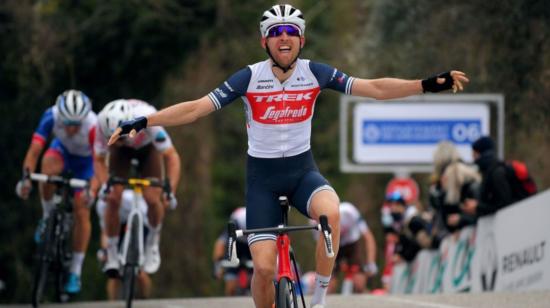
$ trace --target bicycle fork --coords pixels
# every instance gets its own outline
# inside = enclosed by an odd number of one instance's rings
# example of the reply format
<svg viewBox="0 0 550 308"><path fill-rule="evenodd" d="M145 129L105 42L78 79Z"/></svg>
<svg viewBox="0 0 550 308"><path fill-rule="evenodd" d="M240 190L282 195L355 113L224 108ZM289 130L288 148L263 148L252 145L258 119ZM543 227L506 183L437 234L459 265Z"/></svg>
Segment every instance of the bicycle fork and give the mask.
<svg viewBox="0 0 550 308"><path fill-rule="evenodd" d="M144 264L144 253L143 230L142 226L144 225L143 217L138 211L135 207L134 207L128 216L123 244L120 257L122 266L129 265L140 266ZM135 247L131 247L131 243L137 243L137 250L136 252ZM138 230L134 230L135 227Z"/></svg>

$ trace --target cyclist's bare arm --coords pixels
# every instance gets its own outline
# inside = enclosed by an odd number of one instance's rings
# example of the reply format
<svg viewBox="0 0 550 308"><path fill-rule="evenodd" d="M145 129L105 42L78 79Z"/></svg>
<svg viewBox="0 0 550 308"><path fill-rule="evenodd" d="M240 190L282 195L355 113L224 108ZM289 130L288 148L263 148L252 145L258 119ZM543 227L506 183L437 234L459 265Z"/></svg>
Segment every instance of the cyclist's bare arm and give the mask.
<svg viewBox="0 0 550 308"><path fill-rule="evenodd" d="M183 102L173 105L147 116L147 127L156 126L174 126L192 123L198 119L207 115L214 111L215 109L214 105L208 95L196 100ZM120 136L121 129L120 127L115 130L107 145L111 145L116 142ZM132 137L137 133L133 129L128 136Z"/></svg>
<svg viewBox="0 0 550 308"><path fill-rule="evenodd" d="M219 239L218 238L214 244L212 256L212 261L215 262L216 262L223 258L225 254L226 245L225 241L223 241Z"/></svg>
<svg viewBox="0 0 550 308"><path fill-rule="evenodd" d="M108 169L106 161L106 156L104 155L95 154L94 157L94 171L95 177L99 183L99 186L104 183L107 182L108 178Z"/></svg>
<svg viewBox="0 0 550 308"><path fill-rule="evenodd" d="M376 245L375 238L369 228L367 231L363 233L363 237L364 237L367 250L367 262L370 263L375 263L376 261Z"/></svg>
<svg viewBox="0 0 550 308"><path fill-rule="evenodd" d="M27 170L30 172L34 172L38 163L39 158L45 146L37 142L31 142L31 143L25 157L23 164L23 170Z"/></svg>
<svg viewBox="0 0 550 308"><path fill-rule="evenodd" d="M28 199L29 196L32 189L32 184L30 180L25 178L29 172L34 172L40 156L44 147L42 143L32 141L30 145L23 162L23 175L24 179L22 179L17 183L15 191L18 196L24 200Z"/></svg>
<svg viewBox="0 0 550 308"><path fill-rule="evenodd" d="M166 174L170 182L170 186L172 193L176 193L177 188L180 178L180 174L181 162L180 157L178 153L174 147L171 147L163 152L163 157L165 166Z"/></svg>
<svg viewBox="0 0 550 308"><path fill-rule="evenodd" d="M352 88L352 95L370 97L381 100L398 98L423 93L422 80L409 80L393 78L365 79L355 78ZM464 84L469 82L469 80L463 72L457 71L451 71L450 73L453 80L453 91L456 92L458 90L462 91L464 87ZM438 78L437 82L441 84L445 82L444 78Z"/></svg>
<svg viewBox="0 0 550 308"><path fill-rule="evenodd" d="M206 116L216 109L208 96L205 96L197 100L184 102L182 102L168 107L148 116L147 115L148 126L165 126L163 127L182 125L191 123L202 117Z"/></svg>

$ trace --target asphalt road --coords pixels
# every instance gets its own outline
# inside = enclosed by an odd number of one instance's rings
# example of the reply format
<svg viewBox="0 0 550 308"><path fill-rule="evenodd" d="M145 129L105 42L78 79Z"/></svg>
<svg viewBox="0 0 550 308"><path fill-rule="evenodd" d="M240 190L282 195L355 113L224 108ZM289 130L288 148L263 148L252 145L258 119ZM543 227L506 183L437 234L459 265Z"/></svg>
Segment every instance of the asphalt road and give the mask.
<svg viewBox="0 0 550 308"><path fill-rule="evenodd" d="M541 308L550 308L550 291L542 291L540 292L516 293L494 293L472 294L427 295L387 296L357 295L343 297L338 295L328 296L327 302L328 307L341 308L355 307L408 308L426 307L431 308L493 307L504 308L526 307ZM213 298L165 299L135 301L134 307L139 308L200 308L255 308L250 297L224 298ZM122 301L117 302L82 302L59 305L43 305L43 307L55 307L72 308L80 307L84 308L103 307L125 307ZM19 305L10 305L11 308ZM306 300L307 305L310 301Z"/></svg>

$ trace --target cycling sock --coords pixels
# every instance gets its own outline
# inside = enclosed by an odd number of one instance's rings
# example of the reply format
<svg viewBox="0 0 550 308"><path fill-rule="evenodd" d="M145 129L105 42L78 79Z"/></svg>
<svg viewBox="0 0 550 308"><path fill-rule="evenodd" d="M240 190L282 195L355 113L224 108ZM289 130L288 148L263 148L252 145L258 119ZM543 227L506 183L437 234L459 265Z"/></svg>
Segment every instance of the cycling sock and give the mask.
<svg viewBox="0 0 550 308"><path fill-rule="evenodd" d="M82 266L85 256L85 254L81 252L73 252L72 262L71 263L70 272L76 274L77 276L81 276Z"/></svg>
<svg viewBox="0 0 550 308"><path fill-rule="evenodd" d="M114 237L108 237L107 240L107 252L111 254L111 256L113 256L117 254L119 239L118 235Z"/></svg>
<svg viewBox="0 0 550 308"><path fill-rule="evenodd" d="M325 299L327 292L328 287L331 276L323 276L318 273L316 273L315 285L314 292L312 296L311 303L312 306L317 304L324 305L325 305Z"/></svg>
<svg viewBox="0 0 550 308"><path fill-rule="evenodd" d="M46 199L41 198L41 202L43 211L43 215L42 217L43 219L47 219L49 216L50 212L54 209L55 205L53 198L49 200L44 200Z"/></svg>
<svg viewBox="0 0 550 308"><path fill-rule="evenodd" d="M162 225L163 224L160 224L154 227L149 227L149 231L147 239L147 244L150 245L158 245L160 241L160 236Z"/></svg>

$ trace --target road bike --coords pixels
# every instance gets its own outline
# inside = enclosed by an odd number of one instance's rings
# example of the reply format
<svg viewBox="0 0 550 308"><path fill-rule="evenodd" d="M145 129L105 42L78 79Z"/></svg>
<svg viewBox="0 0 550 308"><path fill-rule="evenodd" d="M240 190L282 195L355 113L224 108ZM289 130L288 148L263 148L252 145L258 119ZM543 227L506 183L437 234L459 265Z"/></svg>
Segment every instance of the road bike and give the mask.
<svg viewBox="0 0 550 308"><path fill-rule="evenodd" d="M65 280L69 271L69 266L72 256L71 239L73 224L73 189L88 189L89 181L73 178L68 174L62 176L31 173L27 178L33 181L52 184L56 185L56 191L54 195L54 200L55 206L44 223L45 223L45 228L38 243L37 252L35 258L35 266L33 275L32 292L32 303L33 307L38 307L44 296L45 290L50 274L53 274L55 299L58 302L66 302L70 298L64 289Z"/></svg>
<svg viewBox="0 0 550 308"><path fill-rule="evenodd" d="M349 295L354 293L354 277L358 272L359 274L360 270L359 265L355 264L350 265L348 262L342 262L339 266L341 267L340 268L343 273L343 279L341 287L341 294L344 295Z"/></svg>
<svg viewBox="0 0 550 308"><path fill-rule="evenodd" d="M220 261L220 265L225 271L229 270L236 269L236 289L233 296L241 296L250 295L250 287L251 279L253 272L253 264L252 260L243 258L239 258L239 263L236 265L229 261L224 259Z"/></svg>
<svg viewBox="0 0 550 308"><path fill-rule="evenodd" d="M326 256L330 258L334 257L334 253L331 234L331 230L328 224L328 220L325 215L321 215L319 219L320 223L316 225L292 226L288 226L288 213L290 206L287 196L280 196L279 201L282 213L282 224L276 227L241 230L236 230L236 226L232 221L228 225L228 232L229 236L227 248L227 260L234 264L238 264L239 261L237 257L235 243L238 237L255 233L277 233L276 239L278 256L275 299L275 308L298 308L298 303L297 294L300 294L302 307L306 308L304 297L301 288L299 273L294 253L291 247L290 238L288 234L291 232L307 230L319 230L324 238Z"/></svg>
<svg viewBox="0 0 550 308"><path fill-rule="evenodd" d="M134 194L134 202L132 202L132 207L128 216L123 241L119 249L119 258L122 269L120 277L122 279L123 291L123 296L128 308L132 307L132 303L135 291L135 282L139 272L145 263L144 242L144 217L142 212L139 207L139 203L143 195L143 189L146 187L158 187L163 189L169 200L173 197L168 180L162 181L156 178L124 178L112 176L108 179L107 188L107 192L112 185L123 185L133 190ZM112 272L107 274L113 276Z"/></svg>

